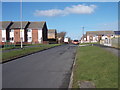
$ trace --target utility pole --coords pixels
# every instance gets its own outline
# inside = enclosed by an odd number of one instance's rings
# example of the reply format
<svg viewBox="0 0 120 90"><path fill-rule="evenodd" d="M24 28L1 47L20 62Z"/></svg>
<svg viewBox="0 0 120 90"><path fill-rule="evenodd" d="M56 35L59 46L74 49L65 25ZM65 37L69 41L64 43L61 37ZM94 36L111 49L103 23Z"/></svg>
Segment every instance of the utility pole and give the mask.
<svg viewBox="0 0 120 90"><path fill-rule="evenodd" d="M84 26L82 27L83 35L83 43L84 41Z"/></svg>
<svg viewBox="0 0 120 90"><path fill-rule="evenodd" d="M21 22L20 25L21 23L21 28L20 32L21 36L20 34L21 42L21 50L23 47L23 43L22 30L22 0L21 0L20 5L20 18Z"/></svg>

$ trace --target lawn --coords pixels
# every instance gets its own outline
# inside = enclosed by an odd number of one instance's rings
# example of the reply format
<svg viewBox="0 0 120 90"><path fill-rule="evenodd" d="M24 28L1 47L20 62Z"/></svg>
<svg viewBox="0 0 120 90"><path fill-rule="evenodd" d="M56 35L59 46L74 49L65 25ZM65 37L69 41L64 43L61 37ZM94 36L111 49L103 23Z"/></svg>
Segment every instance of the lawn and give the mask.
<svg viewBox="0 0 120 90"><path fill-rule="evenodd" d="M29 47L25 48L12 51L2 53L2 59L3 63L5 61L7 61L14 58L26 55L32 53L36 52L49 48L60 45L61 44L51 44L47 45L43 45L40 47Z"/></svg>
<svg viewBox="0 0 120 90"><path fill-rule="evenodd" d="M73 88L78 88L78 81L91 81L95 84L96 88L118 88L118 57L115 56L111 53L107 51L102 48L94 46L89 46L85 47L82 47L78 48L77 52L76 63L74 70L73 83Z"/></svg>
<svg viewBox="0 0 120 90"><path fill-rule="evenodd" d="M19 44L15 45L14 45L2 48L2 50L9 50L14 49L21 48L21 45ZM28 46L42 46L44 44L23 44L23 47Z"/></svg>

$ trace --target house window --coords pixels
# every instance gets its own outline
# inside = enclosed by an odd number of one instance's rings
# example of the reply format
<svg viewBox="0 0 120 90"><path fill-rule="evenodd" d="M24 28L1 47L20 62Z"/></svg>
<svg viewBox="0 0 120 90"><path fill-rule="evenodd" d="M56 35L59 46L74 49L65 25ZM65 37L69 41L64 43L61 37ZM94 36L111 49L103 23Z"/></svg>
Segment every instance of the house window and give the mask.
<svg viewBox="0 0 120 90"><path fill-rule="evenodd" d="M33 30L29 29L28 28L28 32L31 32Z"/></svg>
<svg viewBox="0 0 120 90"><path fill-rule="evenodd" d="M5 41L5 38L2 38L2 41Z"/></svg>
<svg viewBox="0 0 120 90"><path fill-rule="evenodd" d="M28 37L29 40L33 39L31 38L33 37Z"/></svg>
<svg viewBox="0 0 120 90"><path fill-rule="evenodd" d="M12 41L15 39L12 37L9 39Z"/></svg>
<svg viewBox="0 0 120 90"><path fill-rule="evenodd" d="M14 29L11 29L11 32L14 32Z"/></svg>

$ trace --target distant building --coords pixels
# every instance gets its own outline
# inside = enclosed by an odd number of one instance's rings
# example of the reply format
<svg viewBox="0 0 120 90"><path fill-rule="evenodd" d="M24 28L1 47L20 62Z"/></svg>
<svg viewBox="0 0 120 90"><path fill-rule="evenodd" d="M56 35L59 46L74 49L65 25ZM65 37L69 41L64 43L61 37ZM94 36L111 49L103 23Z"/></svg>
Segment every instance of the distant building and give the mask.
<svg viewBox="0 0 120 90"><path fill-rule="evenodd" d="M102 40L107 37L113 37L114 35L114 31L88 31L87 33L86 31L87 38L87 42L100 42L100 40Z"/></svg>
<svg viewBox="0 0 120 90"><path fill-rule="evenodd" d="M57 30L55 29L49 29L48 32L48 39L49 43L57 43Z"/></svg>
<svg viewBox="0 0 120 90"><path fill-rule="evenodd" d="M112 40L111 42L112 38L120 37L120 31L87 31L85 35L81 38L81 43L88 43L93 42L91 43L96 42L101 42L99 43L107 46L111 46Z"/></svg>
<svg viewBox="0 0 120 90"><path fill-rule="evenodd" d="M64 39L66 34L66 32L59 32L61 33L57 33L58 44L59 43L64 43Z"/></svg>

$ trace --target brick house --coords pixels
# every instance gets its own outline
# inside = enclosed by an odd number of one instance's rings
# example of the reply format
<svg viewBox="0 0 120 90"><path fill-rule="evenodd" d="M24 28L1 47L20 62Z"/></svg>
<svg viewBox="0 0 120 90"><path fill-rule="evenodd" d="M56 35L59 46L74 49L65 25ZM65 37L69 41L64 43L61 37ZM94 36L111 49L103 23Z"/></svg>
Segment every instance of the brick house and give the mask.
<svg viewBox="0 0 120 90"><path fill-rule="evenodd" d="M48 39L49 43L57 43L57 33L56 29L49 29L48 32Z"/></svg>
<svg viewBox="0 0 120 90"><path fill-rule="evenodd" d="M47 27L46 22L42 21L43 22L30 22L30 23L27 29L27 38L28 38L27 42L30 43L34 43L32 44L37 43L48 43L47 39L48 41L47 36L47 31L48 31Z"/></svg>
<svg viewBox="0 0 120 90"><path fill-rule="evenodd" d="M21 22L17 21L19 22L13 22L13 24L10 29L10 42L15 43L16 44L21 42L21 38L23 42L27 42L27 28L29 24L29 22L27 21L23 21L21 25Z"/></svg>
<svg viewBox="0 0 120 90"><path fill-rule="evenodd" d="M10 30L10 28L13 23L14 22L8 21L4 21L0 22L0 45L4 45L6 43L4 42L9 42L10 38L9 32Z"/></svg>

